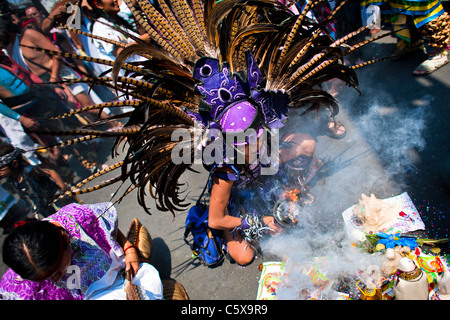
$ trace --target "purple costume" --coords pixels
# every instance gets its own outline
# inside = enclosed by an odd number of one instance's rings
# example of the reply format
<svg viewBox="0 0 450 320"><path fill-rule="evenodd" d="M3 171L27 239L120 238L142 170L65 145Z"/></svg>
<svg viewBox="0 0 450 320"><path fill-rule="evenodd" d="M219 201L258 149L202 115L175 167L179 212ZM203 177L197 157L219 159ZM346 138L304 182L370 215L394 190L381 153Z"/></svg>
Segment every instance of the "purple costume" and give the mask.
<svg viewBox="0 0 450 320"><path fill-rule="evenodd" d="M280 164L280 168L275 175L265 176L260 176L257 172L261 170L261 164L249 167L247 172L239 172L233 165L234 172L230 173L218 172L214 171L213 175L224 180L234 181L230 197L227 208L230 215L240 217L247 213L257 214L261 216L270 215L276 202L280 199L284 191L296 188L302 191L308 183L315 175L322 166L322 162L316 158L300 155L300 156L285 163Z"/></svg>
<svg viewBox="0 0 450 320"><path fill-rule="evenodd" d="M264 78L254 58L250 52L246 52L246 72L231 74L227 63L221 65L217 59L206 57L198 59L194 68L193 77L200 82L196 87L197 91L202 94L203 98L199 106L199 114L188 112L193 119L201 122L204 128L211 131L215 130L211 141L224 137L223 163L206 164L212 175L224 180L234 181L227 208L230 215L240 217L249 214L263 216L271 214L277 201L286 189L298 188L302 192L306 191L305 187L321 166L320 160L302 155L286 163L280 164L279 170L273 175L262 175L261 170L265 164L259 160L247 165L236 165L235 150L227 148L231 143L226 141L229 134L244 133L245 140L233 141L235 147L248 143L256 143L257 139L261 137L264 129L270 131L283 128L289 110L290 100L289 96L284 90L267 90L263 89ZM216 171L217 167L227 167L232 168L233 172L227 173ZM258 150L258 157L264 157L262 151ZM227 154L230 150L234 154Z"/></svg>

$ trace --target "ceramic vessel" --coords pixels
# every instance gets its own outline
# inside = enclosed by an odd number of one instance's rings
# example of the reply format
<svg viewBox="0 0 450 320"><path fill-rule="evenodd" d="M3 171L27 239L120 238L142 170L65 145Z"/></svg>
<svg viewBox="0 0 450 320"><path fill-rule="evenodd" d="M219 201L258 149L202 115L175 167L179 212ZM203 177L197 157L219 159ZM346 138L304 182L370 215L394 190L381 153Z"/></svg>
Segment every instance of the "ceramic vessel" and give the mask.
<svg viewBox="0 0 450 320"><path fill-rule="evenodd" d="M428 283L426 274L414 263L414 261L407 257L403 257L399 262L397 277L394 287L395 297L396 300L427 300L429 295L428 287Z"/></svg>

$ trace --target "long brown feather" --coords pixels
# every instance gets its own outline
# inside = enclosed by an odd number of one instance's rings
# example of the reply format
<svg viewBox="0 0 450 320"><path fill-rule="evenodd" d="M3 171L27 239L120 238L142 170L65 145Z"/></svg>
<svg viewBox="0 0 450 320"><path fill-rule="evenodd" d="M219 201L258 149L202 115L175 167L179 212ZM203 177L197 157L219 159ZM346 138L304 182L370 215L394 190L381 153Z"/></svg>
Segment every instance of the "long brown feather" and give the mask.
<svg viewBox="0 0 450 320"><path fill-rule="evenodd" d="M52 117L47 118L51 120L58 119L62 119L70 117L76 114L77 114L98 109L109 108L130 106L138 106L143 103L142 102L138 100L127 100L125 101L107 102L94 105L73 110L69 112Z"/></svg>
<svg viewBox="0 0 450 320"><path fill-rule="evenodd" d="M298 32L300 28L304 18L310 9L310 8L315 6L317 4L316 0L315 2L308 1L303 9L301 13L298 17L295 23L286 39L279 57L277 58L277 62L273 71L275 73L277 72L280 66L284 61L286 55L290 47L295 36ZM269 78L273 78L270 76L269 74Z"/></svg>
<svg viewBox="0 0 450 320"><path fill-rule="evenodd" d="M63 198L66 197L73 195L73 192L75 192L84 185L112 171L119 168L123 165L124 161L120 161L120 162L114 164L95 173L87 178L86 178L79 182L75 185L69 190L68 190L57 198L55 201Z"/></svg>
<svg viewBox="0 0 450 320"><path fill-rule="evenodd" d="M200 32L205 42L206 38L207 40L205 24L204 13L203 7L202 0L192 0L193 5L195 14L197 21L198 25L200 28Z"/></svg>
<svg viewBox="0 0 450 320"><path fill-rule="evenodd" d="M205 53L205 47L204 40L199 29L199 27L196 20L191 7L187 2L187 0L180 0L176 1L172 1L172 7L181 24L188 35L190 40L194 46L197 51Z"/></svg>
<svg viewBox="0 0 450 320"><path fill-rule="evenodd" d="M126 44L122 42L113 40L108 38L103 37L86 32L79 29L70 27L68 27L64 28L71 32L89 37L90 38L100 40L105 42L110 43L120 48L125 48L126 46Z"/></svg>
<svg viewBox="0 0 450 320"><path fill-rule="evenodd" d="M163 15L154 8L149 2L141 0L137 0L142 9L145 13L157 31L160 32L166 41L177 50L178 54L174 55L180 58L182 57L182 52L188 52L185 50L188 50L176 31Z"/></svg>
<svg viewBox="0 0 450 320"><path fill-rule="evenodd" d="M176 34L181 38L180 45L183 54L185 58L191 60L195 60L197 56L196 55L195 51L192 46L186 33L165 1L166 0L158 0L158 3L162 11L167 19L171 25L175 30Z"/></svg>
<svg viewBox="0 0 450 320"><path fill-rule="evenodd" d="M125 0L126 4L130 9L133 15L136 19L140 25L141 25L154 41L170 54L181 59L182 57L175 47L171 43L164 39L162 35L153 28L152 28L144 17L142 10L137 10L133 3L129 0Z"/></svg>
<svg viewBox="0 0 450 320"><path fill-rule="evenodd" d="M114 184L120 181L124 178L120 175L113 178L104 181L92 187L91 187L84 189L76 190L72 191L68 191L68 196L80 195L90 193L101 189Z"/></svg>
<svg viewBox="0 0 450 320"><path fill-rule="evenodd" d="M355 70L369 65L374 64L374 63L383 61L390 60L394 59L394 57L381 57L383 58L379 58L367 61L364 62L356 65L350 66L351 69Z"/></svg>
<svg viewBox="0 0 450 320"><path fill-rule="evenodd" d="M55 55L67 58L82 60L88 62L92 62L110 66L114 66L115 61L108 60L79 55L70 53L52 50L36 47L29 46L21 44L21 46L29 48L38 51L51 55ZM147 70L125 63L121 65L122 69L129 71L136 72L142 74L146 74L150 73Z"/></svg>
<svg viewBox="0 0 450 320"><path fill-rule="evenodd" d="M292 61L290 66L297 64L299 61L304 55L313 43L315 39L321 35L321 34L318 30L317 32L313 34L313 36ZM332 20L337 13L338 13L348 0L342 0L336 7L333 11L328 18L328 20Z"/></svg>

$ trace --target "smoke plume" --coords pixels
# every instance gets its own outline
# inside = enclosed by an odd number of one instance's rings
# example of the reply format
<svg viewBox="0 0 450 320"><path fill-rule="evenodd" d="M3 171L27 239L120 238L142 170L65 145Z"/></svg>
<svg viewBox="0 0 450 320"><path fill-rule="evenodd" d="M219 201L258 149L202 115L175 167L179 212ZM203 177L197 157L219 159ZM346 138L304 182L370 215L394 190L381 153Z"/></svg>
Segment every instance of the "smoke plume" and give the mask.
<svg viewBox="0 0 450 320"><path fill-rule="evenodd" d="M342 108L337 118L345 123L348 131L347 137L339 141L317 137L317 157L325 159L324 166L312 183L311 193L315 196L317 202L314 206L300 208L297 225L283 234L271 237L262 243L264 254L273 255L299 265L313 265L318 258L325 258L327 262L321 270L331 282L336 284L344 277L360 277L362 272L374 265L379 265L381 256L364 252L353 245L343 229L342 212L352 205L357 203L362 193L369 195L373 193L379 198L392 196L407 191L407 185L402 185L401 177L414 167L415 163L420 160L419 154L425 147L424 133L432 99L426 96L415 104L407 106L396 103L394 98L380 88L373 88L372 92L366 92L364 100L350 96L342 98L341 105L351 106L357 104L359 108ZM301 299L306 297L303 293L307 290L312 290L313 286L308 276L294 268L289 275L289 283L279 287L277 294L278 299ZM296 120L296 125L302 121L310 124L312 120Z"/></svg>

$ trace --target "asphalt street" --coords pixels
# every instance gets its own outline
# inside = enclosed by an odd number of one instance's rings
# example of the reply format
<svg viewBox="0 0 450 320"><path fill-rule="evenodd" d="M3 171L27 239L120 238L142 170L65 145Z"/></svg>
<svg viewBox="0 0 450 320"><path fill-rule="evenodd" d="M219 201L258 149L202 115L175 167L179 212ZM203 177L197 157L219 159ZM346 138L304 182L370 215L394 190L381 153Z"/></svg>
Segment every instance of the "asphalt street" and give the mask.
<svg viewBox="0 0 450 320"><path fill-rule="evenodd" d="M437 237L447 237L450 224L448 218L450 207L449 193L450 183L450 132L448 128L450 113L448 106L450 99L450 64L425 77L414 77L411 72L426 56L421 52L416 52L400 59L381 62L357 70L361 94L350 88L345 88L336 96L341 106L337 119L345 124L347 131L346 137L337 141L323 134L312 117L294 117L289 121L295 121L295 127L314 136L317 144L315 156L324 162L324 166L311 183L311 192L317 198L308 220L313 222L319 230L326 232L343 228L342 213L345 209L357 203L363 193L367 195L373 194L384 199L407 191L420 213L430 234ZM134 191L116 205L119 215L119 226L125 233L133 217L137 217L149 230L154 242L154 251L151 262L158 270L162 278L174 278L184 286L192 300L254 300L257 295L258 283L261 273L258 268L261 263L282 258L272 251L257 258L250 266L243 268L226 260L221 267L211 269L199 264L197 260L192 259L190 250L183 240L186 211L178 213L175 217L166 212L158 212L153 204L152 215L147 215L139 205ZM390 55L395 48L395 39L389 36L365 48L361 57L366 60ZM200 172L185 174L187 198L194 202L203 189L207 176L201 167ZM112 186L79 197L86 203L109 202L117 187ZM121 159L108 156L106 163L111 164ZM301 229L302 222L301 217L299 223Z"/></svg>

